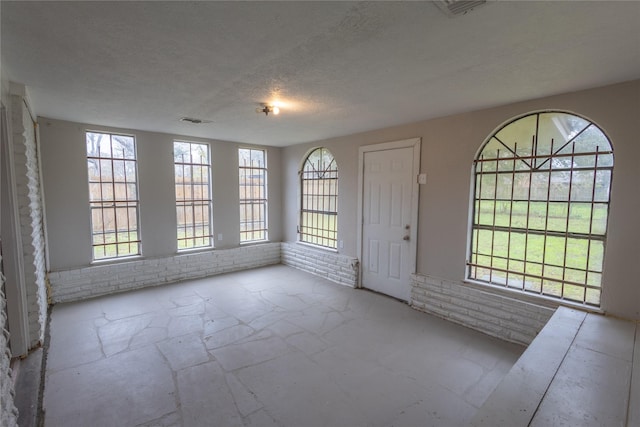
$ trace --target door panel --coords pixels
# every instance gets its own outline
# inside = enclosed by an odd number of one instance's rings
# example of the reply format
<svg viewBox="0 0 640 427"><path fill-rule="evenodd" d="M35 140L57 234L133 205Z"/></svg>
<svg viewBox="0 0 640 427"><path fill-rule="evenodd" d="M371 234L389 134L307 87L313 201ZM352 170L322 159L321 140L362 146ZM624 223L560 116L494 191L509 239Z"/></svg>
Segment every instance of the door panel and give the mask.
<svg viewBox="0 0 640 427"><path fill-rule="evenodd" d="M389 271L389 277L400 280L401 279L402 263L402 244L398 243L391 243L390 246Z"/></svg>
<svg viewBox="0 0 640 427"><path fill-rule="evenodd" d="M364 287L407 301L410 299L411 252L409 239L412 214L412 189L414 176L413 167L413 148L407 147L378 151L364 152L363 187L362 263L362 283Z"/></svg>
<svg viewBox="0 0 640 427"><path fill-rule="evenodd" d="M379 241L371 239L373 240L369 240L369 255L370 253L369 262L369 269L371 273L378 273L379 259Z"/></svg>

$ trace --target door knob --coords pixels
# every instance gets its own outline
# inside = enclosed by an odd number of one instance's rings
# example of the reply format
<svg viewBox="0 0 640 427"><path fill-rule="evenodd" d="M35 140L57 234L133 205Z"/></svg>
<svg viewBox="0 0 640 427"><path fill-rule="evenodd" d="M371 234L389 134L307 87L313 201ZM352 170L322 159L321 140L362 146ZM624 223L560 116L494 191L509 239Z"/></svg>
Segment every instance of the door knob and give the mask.
<svg viewBox="0 0 640 427"><path fill-rule="evenodd" d="M403 238L403 240L407 241L410 240L410 236L409 235L405 235Z"/></svg>

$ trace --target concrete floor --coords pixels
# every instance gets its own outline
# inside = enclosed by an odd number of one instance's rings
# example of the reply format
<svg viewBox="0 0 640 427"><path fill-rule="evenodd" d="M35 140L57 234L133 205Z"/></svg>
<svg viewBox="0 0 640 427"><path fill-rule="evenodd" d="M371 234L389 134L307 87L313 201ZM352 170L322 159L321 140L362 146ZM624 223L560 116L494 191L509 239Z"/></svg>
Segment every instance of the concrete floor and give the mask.
<svg viewBox="0 0 640 427"><path fill-rule="evenodd" d="M27 357L23 359L14 359L12 364L13 374L16 379L14 386L15 390L14 402L18 410L18 425L21 427L34 427L38 425L39 409L39 404L42 370L42 361L44 354L43 348L37 348L29 353Z"/></svg>
<svg viewBox="0 0 640 427"><path fill-rule="evenodd" d="M280 265L99 298L79 303L55 305L52 312L43 405L46 427L63 426L283 426L300 427L323 426L464 426L522 353L522 348L410 309L407 305L378 294L344 287L291 268Z"/></svg>

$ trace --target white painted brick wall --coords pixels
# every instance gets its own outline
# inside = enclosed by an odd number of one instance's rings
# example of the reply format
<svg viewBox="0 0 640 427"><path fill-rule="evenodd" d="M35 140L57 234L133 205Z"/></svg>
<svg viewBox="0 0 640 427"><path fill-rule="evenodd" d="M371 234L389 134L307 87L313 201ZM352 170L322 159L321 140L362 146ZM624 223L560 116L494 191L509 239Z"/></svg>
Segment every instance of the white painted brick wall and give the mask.
<svg viewBox="0 0 640 427"><path fill-rule="evenodd" d="M416 273L412 278L412 307L420 310L505 340L525 345L530 344L549 319L553 315L554 309L489 292L457 282L440 279Z"/></svg>
<svg viewBox="0 0 640 427"><path fill-rule="evenodd" d="M51 289L51 298L54 303L74 301L112 293L152 286L183 280L210 276L223 273L282 263L328 279L337 283L353 287L357 285L358 262L355 258L295 244L283 243L266 243L236 248L194 253L179 254L171 257L135 260L95 265L78 269L49 272L48 279Z"/></svg>
<svg viewBox="0 0 640 427"><path fill-rule="evenodd" d="M14 392L12 375L10 365L11 355L9 347L9 334L7 327L6 299L3 291L4 277L0 271L0 426L5 427L13 427L17 426L17 421L18 413L14 403Z"/></svg>
<svg viewBox="0 0 640 427"><path fill-rule="evenodd" d="M352 287L357 286L359 264L358 259L333 252L314 248L302 244L287 242L281 243L281 262L286 265L323 277L334 282Z"/></svg>
<svg viewBox="0 0 640 427"><path fill-rule="evenodd" d="M280 263L280 243L266 243L236 248L203 252L179 254L171 257L134 260L98 265L71 270L49 272L48 278L51 288L51 298L54 303L79 300L112 293L153 286L184 280L205 277L224 273Z"/></svg>
<svg viewBox="0 0 640 427"><path fill-rule="evenodd" d="M26 289L29 329L29 347L34 348L43 341L47 310L45 251L45 244L43 222L43 208L41 190L39 179L39 165L35 131L31 117L22 97L15 95L11 95L14 162L17 201L19 208L19 217L24 272L24 278Z"/></svg>

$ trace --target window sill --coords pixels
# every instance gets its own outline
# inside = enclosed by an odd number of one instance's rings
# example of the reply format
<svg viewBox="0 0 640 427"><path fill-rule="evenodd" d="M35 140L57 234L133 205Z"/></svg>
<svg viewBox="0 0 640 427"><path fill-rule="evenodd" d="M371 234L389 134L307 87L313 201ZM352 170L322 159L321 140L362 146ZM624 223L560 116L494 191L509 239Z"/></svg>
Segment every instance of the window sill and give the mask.
<svg viewBox="0 0 640 427"><path fill-rule="evenodd" d="M213 246L208 246L204 247L190 248L182 249L178 249L176 253L177 255L188 254L211 251L215 249Z"/></svg>
<svg viewBox="0 0 640 427"><path fill-rule="evenodd" d="M338 253L339 253L338 249L331 248L324 246L316 245L311 243L305 242L298 240L296 243L300 245L306 246L312 248L329 252Z"/></svg>
<svg viewBox="0 0 640 427"><path fill-rule="evenodd" d="M256 240L252 241L240 242L240 246L247 246L264 244L271 243L271 241L267 239L263 240Z"/></svg>
<svg viewBox="0 0 640 427"><path fill-rule="evenodd" d="M121 257L113 258L109 258L96 260L92 260L90 264L92 266L105 265L116 264L131 261L136 261L145 259L145 257L141 255L134 255L132 256Z"/></svg>
<svg viewBox="0 0 640 427"><path fill-rule="evenodd" d="M557 299L552 297L522 291L498 285L482 282L467 278L463 280L463 285L489 293L516 299L521 301L554 309L562 306L592 313L601 314L605 314L605 311L598 307L580 303Z"/></svg>

